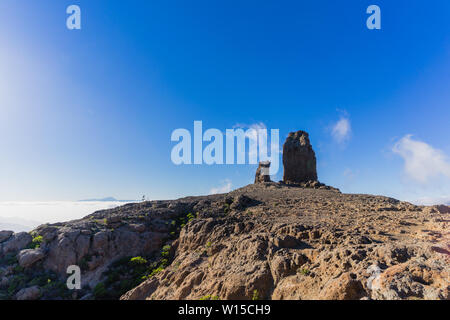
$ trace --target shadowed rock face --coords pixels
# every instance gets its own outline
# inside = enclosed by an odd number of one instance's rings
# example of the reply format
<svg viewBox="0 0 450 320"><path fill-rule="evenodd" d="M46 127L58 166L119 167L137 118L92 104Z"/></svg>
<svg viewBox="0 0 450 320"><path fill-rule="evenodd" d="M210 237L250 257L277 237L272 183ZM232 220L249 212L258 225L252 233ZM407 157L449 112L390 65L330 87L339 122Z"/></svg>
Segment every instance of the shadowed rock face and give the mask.
<svg viewBox="0 0 450 320"><path fill-rule="evenodd" d="M317 181L316 163L316 159L314 151L310 143L308 133L303 131L290 132L283 146L283 162L284 170L283 181L288 184L294 184L309 181Z"/></svg>
<svg viewBox="0 0 450 320"><path fill-rule="evenodd" d="M254 183L269 182L271 182L270 175L269 176L270 163L271 165L270 161L262 161L264 162L260 162L257 170L255 175L255 179Z"/></svg>

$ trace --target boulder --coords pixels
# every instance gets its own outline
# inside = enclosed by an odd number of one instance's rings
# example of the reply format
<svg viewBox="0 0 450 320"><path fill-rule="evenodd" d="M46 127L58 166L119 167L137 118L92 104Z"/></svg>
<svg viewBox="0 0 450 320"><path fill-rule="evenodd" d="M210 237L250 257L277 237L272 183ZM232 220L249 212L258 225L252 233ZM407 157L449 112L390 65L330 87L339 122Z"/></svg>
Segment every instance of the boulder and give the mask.
<svg viewBox="0 0 450 320"><path fill-rule="evenodd" d="M48 253L46 258L44 262L44 267L51 270L61 274L66 272L68 266L77 264L77 256L76 245L70 239L73 235L70 233L65 233L60 235L48 245Z"/></svg>
<svg viewBox="0 0 450 320"><path fill-rule="evenodd" d="M394 265L388 268L375 277L371 284L371 298L379 300L395 300L416 298L423 299L437 299L448 300L450 297L450 291L448 285L448 280L450 276L448 269L437 260L431 260L427 266L423 257L422 258L409 260L407 262Z"/></svg>
<svg viewBox="0 0 450 320"><path fill-rule="evenodd" d="M253 199L252 199L245 195L242 194L237 197L234 200L230 207L233 210L243 210L252 205Z"/></svg>
<svg viewBox="0 0 450 320"><path fill-rule="evenodd" d="M140 233L144 232L145 230L146 229L144 224L129 224L129 228L133 231Z"/></svg>
<svg viewBox="0 0 450 320"><path fill-rule="evenodd" d="M320 298L324 300L358 300L365 296L366 294L360 281L356 279L356 276L352 274L347 272L338 277L334 279L330 280L321 293Z"/></svg>
<svg viewBox="0 0 450 320"><path fill-rule="evenodd" d="M283 182L289 184L297 184L308 181L317 181L316 162L315 153L310 143L309 136L307 132L302 131L290 132L283 146L283 165L284 169Z"/></svg>
<svg viewBox="0 0 450 320"><path fill-rule="evenodd" d="M271 165L270 161L263 161L261 162L260 162L255 175L255 179L254 183L257 184L255 183L271 182L270 175L269 176L270 163Z"/></svg>
<svg viewBox="0 0 450 320"><path fill-rule="evenodd" d="M441 213L450 213L450 206L444 205L436 205L435 207L438 212Z"/></svg>
<svg viewBox="0 0 450 320"><path fill-rule="evenodd" d="M40 260L45 256L42 250L38 249L25 249L20 251L17 257L18 259L19 265L24 268L30 267L31 266L35 263Z"/></svg>
<svg viewBox="0 0 450 320"><path fill-rule="evenodd" d="M40 288L37 286L32 286L34 287L25 288L20 290L16 295L16 299L19 300L36 300L39 298L40 294Z"/></svg>
<svg viewBox="0 0 450 320"><path fill-rule="evenodd" d="M7 286L8 286L10 282L10 278L9 278L5 276L1 278L0 281L0 288L7 288Z"/></svg>
<svg viewBox="0 0 450 320"><path fill-rule="evenodd" d="M13 234L14 233L13 231L9 231L5 230L6 231L0 231L0 243L5 241L9 239Z"/></svg>
<svg viewBox="0 0 450 320"><path fill-rule="evenodd" d="M24 248L29 244L30 244L32 240L32 236L29 234L25 232L19 232L21 233L16 233L12 235L9 239L1 244L1 248L0 253L2 250L4 255L10 252L16 252Z"/></svg>

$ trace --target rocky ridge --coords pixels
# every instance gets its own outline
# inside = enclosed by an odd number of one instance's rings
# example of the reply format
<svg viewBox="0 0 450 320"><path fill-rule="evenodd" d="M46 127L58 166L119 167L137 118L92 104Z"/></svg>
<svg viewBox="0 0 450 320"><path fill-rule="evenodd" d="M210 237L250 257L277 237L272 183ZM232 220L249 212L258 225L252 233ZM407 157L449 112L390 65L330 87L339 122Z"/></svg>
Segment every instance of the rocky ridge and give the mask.
<svg viewBox="0 0 450 320"><path fill-rule="evenodd" d="M170 266L124 295L121 299L198 299L215 297L219 299L345 299L448 299L450 284L449 264L450 235L448 225L448 207L423 207L381 196L346 194L321 186L316 188L296 187L273 183L246 186L223 196L221 200L210 203L206 212L201 211L200 218L192 220L181 232L179 237L173 244L175 255ZM231 203L228 211L227 201Z"/></svg>
<svg viewBox="0 0 450 320"><path fill-rule="evenodd" d="M423 207L381 196L346 194L312 180L298 187L273 182L250 185L227 194L185 198L171 201L150 201L97 212L82 219L64 223L41 226L30 233L0 232L0 291L3 299L96 299L109 298L136 299L196 299L216 297L224 299L449 299L449 274L450 242L449 221L450 206ZM76 264L81 265L83 290L68 291L64 286L67 265Z"/></svg>
<svg viewBox="0 0 450 320"><path fill-rule="evenodd" d="M315 155L306 132L298 131L289 134L283 148L284 179L277 183L271 181L267 173L270 163L260 163L255 178L255 183L225 194L128 204L113 209L98 211L82 219L62 223L42 225L29 233L0 232L0 299L36 300L41 299L303 299L449 299L450 281L450 207L444 205L428 207L415 205L386 197L360 194L346 194L317 180ZM67 290L67 268L77 264L82 270L82 290Z"/></svg>

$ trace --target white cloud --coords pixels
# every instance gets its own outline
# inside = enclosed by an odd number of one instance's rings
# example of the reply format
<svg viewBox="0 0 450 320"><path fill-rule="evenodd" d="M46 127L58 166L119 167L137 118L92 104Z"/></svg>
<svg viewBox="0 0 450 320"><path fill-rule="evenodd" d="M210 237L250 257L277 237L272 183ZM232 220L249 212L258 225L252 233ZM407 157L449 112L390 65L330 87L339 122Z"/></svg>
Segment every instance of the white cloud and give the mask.
<svg viewBox="0 0 450 320"><path fill-rule="evenodd" d="M346 179L351 180L353 180L356 176L359 173L349 168L346 168L343 173L343 175Z"/></svg>
<svg viewBox="0 0 450 320"><path fill-rule="evenodd" d="M430 145L424 142L418 140L414 140L411 135L406 135L395 144L392 149L393 152L401 156L404 160L404 171L408 177L420 183L424 184L430 182L433 178L445 177L450 178L450 163L445 154L440 150L434 148Z"/></svg>
<svg viewBox="0 0 450 320"><path fill-rule="evenodd" d="M242 130L254 129L254 131L250 131L248 135L247 136L250 141L255 143L256 145L258 142L258 130L267 130L268 135L270 130L269 130L266 125L262 122L258 122L258 123L249 124L239 123L236 124L231 128L236 129L244 129ZM280 147L276 148L274 143L272 143L271 146L270 151L274 156L282 153L282 151ZM249 150L249 157L256 156L258 155L258 150Z"/></svg>
<svg viewBox="0 0 450 320"><path fill-rule="evenodd" d="M441 204L450 205L450 195L446 196L430 197L423 197L409 201L411 202L418 205L436 205Z"/></svg>
<svg viewBox="0 0 450 320"><path fill-rule="evenodd" d="M227 193L231 191L232 189L232 185L231 180L227 179L226 178L223 182L224 184L218 187L213 188L210 190L210 194L214 194Z"/></svg>
<svg viewBox="0 0 450 320"><path fill-rule="evenodd" d="M11 223L25 225L32 228L44 223L51 223L62 222L81 218L98 210L113 208L125 204L124 202L112 201L90 201L86 202L76 201L59 201L37 202L10 202L0 202L0 224Z"/></svg>
<svg viewBox="0 0 450 320"><path fill-rule="evenodd" d="M278 173L280 160L280 154L283 152L280 148L279 133L279 129L267 129L267 126L262 122L257 122L259 123L247 124L238 123L233 126L233 129L242 129L245 133L246 137L249 141L248 148L245 152L248 156L249 164L256 164L260 161L271 161L270 171L270 175L275 175ZM239 154L244 157L246 155Z"/></svg>
<svg viewBox="0 0 450 320"><path fill-rule="evenodd" d="M351 130L351 125L350 120L346 117L341 117L333 126L331 132L331 134L335 141L339 143L343 143L349 139L350 138Z"/></svg>
<svg viewBox="0 0 450 320"><path fill-rule="evenodd" d="M255 129L251 131L250 130L248 135L247 136L249 140L253 143L257 144L258 142L258 130L264 129L267 130L267 126L262 122L258 122L260 123L249 124L251 125L239 123L233 126L233 129L241 129L245 130L250 129ZM249 150L249 153L250 157L253 156L257 156L258 152L258 150L254 149L256 150Z"/></svg>

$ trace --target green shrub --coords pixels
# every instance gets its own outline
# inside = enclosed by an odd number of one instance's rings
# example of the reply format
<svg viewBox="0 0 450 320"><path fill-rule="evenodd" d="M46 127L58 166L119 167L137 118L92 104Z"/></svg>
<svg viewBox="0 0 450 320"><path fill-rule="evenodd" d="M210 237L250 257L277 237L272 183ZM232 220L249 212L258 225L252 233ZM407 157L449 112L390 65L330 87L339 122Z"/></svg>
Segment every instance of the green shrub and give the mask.
<svg viewBox="0 0 450 320"><path fill-rule="evenodd" d="M9 253L2 257L0 255L0 264L12 265L17 263L18 262L17 257L17 255L13 253Z"/></svg>
<svg viewBox="0 0 450 320"><path fill-rule="evenodd" d="M105 287L104 283L101 282L96 285L93 291L94 297L97 299L101 299L106 297L107 295L107 291Z"/></svg>
<svg viewBox="0 0 450 320"><path fill-rule="evenodd" d="M164 270L164 267L161 266L157 268L152 270L152 271L148 277L150 278L162 271Z"/></svg>
<svg viewBox="0 0 450 320"><path fill-rule="evenodd" d="M19 274L24 272L24 268L19 265L16 265L13 269L14 274Z"/></svg>
<svg viewBox="0 0 450 320"><path fill-rule="evenodd" d="M34 236L32 239L32 241L28 246L27 248L30 249L36 249L40 248L41 245L43 241L43 237L39 235L38 236Z"/></svg>
<svg viewBox="0 0 450 320"><path fill-rule="evenodd" d="M191 213L190 212L187 216L188 222L193 221L191 220L195 219L194 215Z"/></svg>
<svg viewBox="0 0 450 320"><path fill-rule="evenodd" d="M80 260L79 265L81 269L82 270L88 270L89 266L88 263L92 260L92 256L90 255L86 255L88 256L85 256Z"/></svg>
<svg viewBox="0 0 450 320"><path fill-rule="evenodd" d="M311 273L310 272L309 270L305 268L302 268L298 270L298 274L299 273L302 275L307 276Z"/></svg>
<svg viewBox="0 0 450 320"><path fill-rule="evenodd" d="M170 245L166 245L162 248L161 255L161 256L166 258L169 257L171 247Z"/></svg>
<svg viewBox="0 0 450 320"><path fill-rule="evenodd" d="M136 256L138 257L134 257L130 259L131 264L136 265L143 265L148 263L146 259L145 259L140 256Z"/></svg>
<svg viewBox="0 0 450 320"><path fill-rule="evenodd" d="M200 300L220 300L218 296L215 296L208 295L201 297Z"/></svg>

